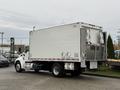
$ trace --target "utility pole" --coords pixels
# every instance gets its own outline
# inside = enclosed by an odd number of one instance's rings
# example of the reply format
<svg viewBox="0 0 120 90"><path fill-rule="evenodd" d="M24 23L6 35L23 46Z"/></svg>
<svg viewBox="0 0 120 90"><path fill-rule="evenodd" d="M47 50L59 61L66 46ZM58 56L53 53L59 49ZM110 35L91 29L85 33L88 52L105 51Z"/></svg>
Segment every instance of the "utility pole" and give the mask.
<svg viewBox="0 0 120 90"><path fill-rule="evenodd" d="M14 43L15 45L15 41L14 37L11 37L10 40L10 61L13 62L14 62L14 57L15 47Z"/></svg>
<svg viewBox="0 0 120 90"><path fill-rule="evenodd" d="M4 32L0 32L1 36L1 52L3 55L3 36Z"/></svg>

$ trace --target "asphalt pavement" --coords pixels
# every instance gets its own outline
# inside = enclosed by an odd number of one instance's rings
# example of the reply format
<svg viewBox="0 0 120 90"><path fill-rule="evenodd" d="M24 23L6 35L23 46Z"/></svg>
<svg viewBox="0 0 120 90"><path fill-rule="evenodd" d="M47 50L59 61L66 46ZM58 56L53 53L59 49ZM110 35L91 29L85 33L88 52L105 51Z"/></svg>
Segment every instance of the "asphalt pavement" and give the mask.
<svg viewBox="0 0 120 90"><path fill-rule="evenodd" d="M56 78L52 76L49 72L43 72L36 73L32 71L28 71L21 73L17 73L14 68L13 66L9 66L11 67L1 68L0 69L0 90L120 90L120 79L110 78L104 77L90 76L86 75L82 75L78 77L73 77L67 76L63 78Z"/></svg>

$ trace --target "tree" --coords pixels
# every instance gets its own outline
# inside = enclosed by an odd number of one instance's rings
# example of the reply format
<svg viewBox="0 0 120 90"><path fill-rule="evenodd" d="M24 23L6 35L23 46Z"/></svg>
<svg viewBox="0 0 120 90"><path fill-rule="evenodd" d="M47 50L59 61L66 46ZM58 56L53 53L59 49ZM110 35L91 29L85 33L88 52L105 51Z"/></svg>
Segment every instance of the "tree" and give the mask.
<svg viewBox="0 0 120 90"><path fill-rule="evenodd" d="M107 41L107 50L108 58L113 59L115 58L114 48L112 39L110 35L109 34Z"/></svg>

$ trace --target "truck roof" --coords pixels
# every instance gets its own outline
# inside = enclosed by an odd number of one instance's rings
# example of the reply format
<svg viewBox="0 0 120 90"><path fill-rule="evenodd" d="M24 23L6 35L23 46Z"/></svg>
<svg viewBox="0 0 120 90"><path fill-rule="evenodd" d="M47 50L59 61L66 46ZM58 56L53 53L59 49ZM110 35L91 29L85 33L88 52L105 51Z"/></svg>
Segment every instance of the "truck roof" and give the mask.
<svg viewBox="0 0 120 90"><path fill-rule="evenodd" d="M92 28L100 30L102 29L102 27L97 25L87 23L81 22L74 22L76 23L72 23L61 25L53 26L45 28L37 29L32 31L39 31L40 30L53 28L62 26L71 25L77 25L78 24L82 27ZM31 30L30 32L32 32Z"/></svg>

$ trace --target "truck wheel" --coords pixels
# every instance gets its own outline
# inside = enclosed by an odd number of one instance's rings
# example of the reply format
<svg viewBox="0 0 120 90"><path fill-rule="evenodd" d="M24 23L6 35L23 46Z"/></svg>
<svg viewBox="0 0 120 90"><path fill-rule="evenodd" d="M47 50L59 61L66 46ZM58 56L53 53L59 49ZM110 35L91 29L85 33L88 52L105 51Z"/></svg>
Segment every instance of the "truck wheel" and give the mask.
<svg viewBox="0 0 120 90"><path fill-rule="evenodd" d="M15 66L16 72L22 72L22 70L20 62L16 62Z"/></svg>
<svg viewBox="0 0 120 90"><path fill-rule="evenodd" d="M63 66L58 63L54 63L56 64L53 64L52 69L52 74L56 77L60 77L64 75L64 70Z"/></svg>
<svg viewBox="0 0 120 90"><path fill-rule="evenodd" d="M80 74L81 72L77 70L71 72L71 76L74 76L72 77L76 76L80 76Z"/></svg>

